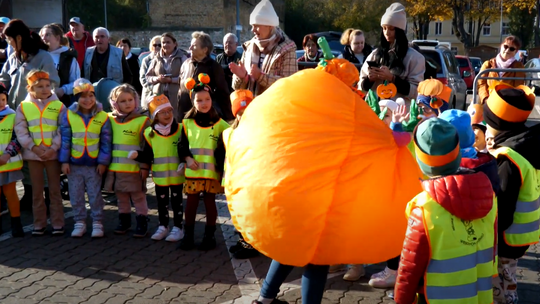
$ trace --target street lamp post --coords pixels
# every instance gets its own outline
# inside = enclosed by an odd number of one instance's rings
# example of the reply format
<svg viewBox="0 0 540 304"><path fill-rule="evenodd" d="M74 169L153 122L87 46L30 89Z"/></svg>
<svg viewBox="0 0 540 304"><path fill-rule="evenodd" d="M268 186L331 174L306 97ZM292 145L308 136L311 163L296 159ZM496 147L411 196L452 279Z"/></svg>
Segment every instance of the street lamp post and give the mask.
<svg viewBox="0 0 540 304"><path fill-rule="evenodd" d="M238 41L242 41L240 39L240 32L241 34L240 25L240 5L239 0L236 0L236 34Z"/></svg>
<svg viewBox="0 0 540 304"><path fill-rule="evenodd" d="M500 43L502 43L503 29L503 0L501 0L500 18Z"/></svg>
<svg viewBox="0 0 540 304"><path fill-rule="evenodd" d="M107 23L107 0L104 0L104 18L105 18L104 20L105 28L108 28Z"/></svg>

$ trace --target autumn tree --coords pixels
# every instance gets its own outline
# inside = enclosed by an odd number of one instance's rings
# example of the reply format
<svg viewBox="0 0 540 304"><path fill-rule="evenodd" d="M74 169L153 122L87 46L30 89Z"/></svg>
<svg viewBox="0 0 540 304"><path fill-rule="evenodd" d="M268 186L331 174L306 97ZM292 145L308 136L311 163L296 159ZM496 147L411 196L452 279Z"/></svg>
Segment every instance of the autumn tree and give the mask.
<svg viewBox="0 0 540 304"><path fill-rule="evenodd" d="M530 12L528 8L522 9L515 7L510 10L510 14L508 15L509 21L509 30L510 34L514 35L520 38L522 42L522 49L526 49L531 41L531 38L533 38L534 30L535 15Z"/></svg>
<svg viewBox="0 0 540 304"><path fill-rule="evenodd" d="M146 0L109 0L105 1L85 0L67 0L68 16L80 16L85 24L86 29L92 29L101 26L105 26L105 11L104 4L107 3L107 26L109 30L128 29L140 29L148 25L148 18L146 10Z"/></svg>
<svg viewBox="0 0 540 304"><path fill-rule="evenodd" d="M426 40L429 30L429 25L431 21L438 20L445 20L451 18L451 12L448 6L444 5L441 5L440 1L432 0L416 1L418 0L405 0L407 12L412 19L413 27L413 31L415 39L419 39Z"/></svg>

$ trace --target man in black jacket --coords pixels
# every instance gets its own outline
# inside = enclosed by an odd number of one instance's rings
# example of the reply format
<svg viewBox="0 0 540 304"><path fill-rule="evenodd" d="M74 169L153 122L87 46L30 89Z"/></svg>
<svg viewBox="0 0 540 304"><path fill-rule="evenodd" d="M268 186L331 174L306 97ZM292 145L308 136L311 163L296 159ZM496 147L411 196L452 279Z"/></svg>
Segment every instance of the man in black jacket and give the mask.
<svg viewBox="0 0 540 304"><path fill-rule="evenodd" d="M497 159L500 182L500 190L498 196L498 266L499 276L493 279L494 303L518 303L516 272L518 260L527 252L529 245L538 243L540 232L540 160L538 152L540 148L540 124L528 129L525 123L535 104L535 96L530 88L523 86L515 88L505 85L498 85L489 97L484 105L484 115L488 130L494 135L494 155Z"/></svg>
<svg viewBox="0 0 540 304"><path fill-rule="evenodd" d="M234 90L232 87L232 80L233 74L229 68L229 64L233 62L237 63L241 60L242 54L237 51L238 42L238 38L233 33L229 33L224 36L223 40L224 52L216 56L216 62L220 64L224 71L226 79L230 92L233 92Z"/></svg>

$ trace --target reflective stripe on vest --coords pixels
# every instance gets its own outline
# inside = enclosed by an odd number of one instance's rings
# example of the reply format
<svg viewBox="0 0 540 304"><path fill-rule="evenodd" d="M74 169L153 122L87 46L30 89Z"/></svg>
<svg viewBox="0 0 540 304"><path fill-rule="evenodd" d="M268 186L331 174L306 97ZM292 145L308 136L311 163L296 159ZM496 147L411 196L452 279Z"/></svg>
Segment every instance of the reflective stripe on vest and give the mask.
<svg viewBox="0 0 540 304"><path fill-rule="evenodd" d="M125 123L118 123L110 113L109 115L113 134L112 161L109 167L109 171L120 172L129 172L127 173L139 172L140 168L138 162L127 158L130 151L135 150L140 150L140 135L145 124L148 118L145 116L141 116L133 119Z"/></svg>
<svg viewBox="0 0 540 304"><path fill-rule="evenodd" d="M497 206L495 202L489 213L483 218L470 221L463 220L453 215L429 196L426 192L422 192L414 199L416 206L422 208L423 212L424 225L430 246L430 259L424 279L425 283L424 294L429 304L445 304L449 303L464 304L493 304L492 277L497 274L497 266L494 262L494 243L495 233L494 229L497 212Z"/></svg>
<svg viewBox="0 0 540 304"><path fill-rule="evenodd" d="M504 155L516 165L520 171L522 181L515 212L513 218L513 223L508 229L504 231L504 238L507 244L511 246L524 246L538 243L540 235L540 171L533 167L529 161L515 151L507 147L501 147L492 153L496 158L499 155Z"/></svg>
<svg viewBox="0 0 540 304"><path fill-rule="evenodd" d="M217 142L221 133L229 127L228 123L221 119L211 127L204 128L197 125L193 119L184 119L182 123L184 131L188 139L191 153L193 154L194 158L199 164L198 170L192 170L186 167L185 176L188 178L199 178L219 180L219 175L216 171L215 166L216 162L215 161L214 152L217 147Z"/></svg>
<svg viewBox="0 0 540 304"><path fill-rule="evenodd" d="M69 110L67 116L72 132L72 139L71 156L75 158L80 158L83 156L86 148L89 158L97 158L99 151L99 143L101 130L108 118L107 114L103 111L99 112L93 117L92 117L87 126L81 116Z"/></svg>
<svg viewBox="0 0 540 304"><path fill-rule="evenodd" d="M12 139L15 120L15 114L7 114L0 122L0 156L4 154L4 152L8 146ZM0 172L6 172L19 170L22 168L23 164L21 153L18 153L17 155L10 158L6 164L0 166Z"/></svg>
<svg viewBox="0 0 540 304"><path fill-rule="evenodd" d="M165 136L159 135L157 132L153 132L153 136L149 136L152 131L151 127L147 128L144 133L145 138L152 148L154 156L152 167L152 177L155 184L161 186L179 185L185 182L185 177L177 171L180 161L178 154L178 144L181 138L182 127L179 123L176 133Z"/></svg>
<svg viewBox="0 0 540 304"><path fill-rule="evenodd" d="M23 101L21 104L21 109L28 124L28 128L35 145L39 145L42 143L46 146L51 146L53 137L56 133L58 126L58 117L63 106L62 102L56 100L54 101L50 101L41 112L39 108L33 101Z"/></svg>
<svg viewBox="0 0 540 304"><path fill-rule="evenodd" d="M222 134L224 144L226 151L228 148L229 143L233 130L232 128L227 128L229 129L224 130ZM224 166L222 181L222 186L225 186L225 179L227 168L228 161L226 156Z"/></svg>

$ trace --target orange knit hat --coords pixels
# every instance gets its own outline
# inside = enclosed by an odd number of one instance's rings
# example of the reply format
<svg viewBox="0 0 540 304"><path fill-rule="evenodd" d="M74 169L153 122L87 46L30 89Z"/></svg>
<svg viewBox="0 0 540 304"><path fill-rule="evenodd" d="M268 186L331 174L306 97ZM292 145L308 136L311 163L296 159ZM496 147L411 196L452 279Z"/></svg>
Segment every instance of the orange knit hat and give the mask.
<svg viewBox="0 0 540 304"><path fill-rule="evenodd" d="M254 97L251 91L245 89L241 89L233 92L230 96L232 108L232 112L235 117L236 117L237 113L242 109L244 109L250 104Z"/></svg>

